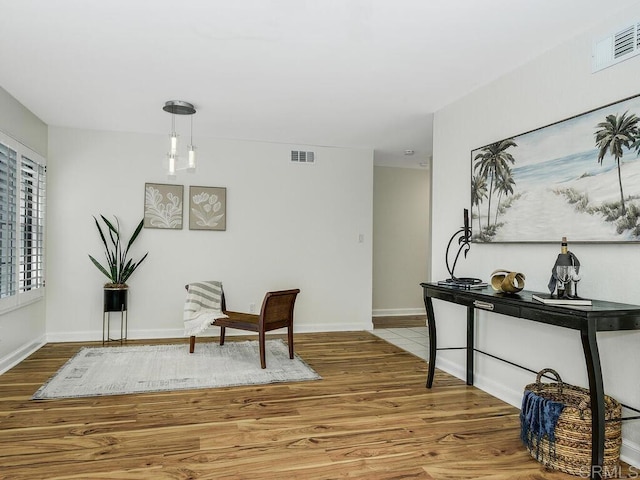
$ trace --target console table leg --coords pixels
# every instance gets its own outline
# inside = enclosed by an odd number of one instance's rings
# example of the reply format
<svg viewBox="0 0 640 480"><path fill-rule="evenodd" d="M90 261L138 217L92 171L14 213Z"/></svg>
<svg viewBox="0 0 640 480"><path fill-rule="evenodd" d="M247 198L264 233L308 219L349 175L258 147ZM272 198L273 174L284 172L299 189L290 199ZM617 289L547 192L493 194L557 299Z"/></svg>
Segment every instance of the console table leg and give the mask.
<svg viewBox="0 0 640 480"><path fill-rule="evenodd" d="M475 330L475 311L473 307L467 307L467 336L466 359L466 366L467 370L466 375L466 381L467 385L474 385L474 348L475 340L474 342Z"/></svg>
<svg viewBox="0 0 640 480"><path fill-rule="evenodd" d="M426 388L431 388L432 386L435 373L436 353L437 349L436 344L436 328L434 311L431 297L424 295L424 301L426 309L429 340L429 352L428 373L427 377Z"/></svg>
<svg viewBox="0 0 640 480"><path fill-rule="evenodd" d="M587 328L581 330L581 338L586 362L589 384L592 415L592 456L590 478L595 479L602 479L602 468L604 464L605 420L604 389L598 348L597 343L595 325L590 321Z"/></svg>

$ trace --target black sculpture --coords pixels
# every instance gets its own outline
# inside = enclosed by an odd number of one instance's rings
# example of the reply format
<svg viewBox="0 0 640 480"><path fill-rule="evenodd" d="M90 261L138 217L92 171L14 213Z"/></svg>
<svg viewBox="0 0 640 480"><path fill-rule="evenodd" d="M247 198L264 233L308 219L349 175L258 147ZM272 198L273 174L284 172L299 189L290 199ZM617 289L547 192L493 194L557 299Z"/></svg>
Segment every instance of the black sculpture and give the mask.
<svg viewBox="0 0 640 480"><path fill-rule="evenodd" d="M472 232L469 223L469 214L468 209L464 209L464 226L453 234L448 243L445 255L445 261L450 277L446 282L461 286L467 286L479 284L482 282L480 279L467 277L461 277L459 278L454 275L455 268L460 255L463 251L465 259L471 247L470 242ZM450 266L449 259L451 245L452 245L455 238L457 238L458 249L453 262L453 266Z"/></svg>

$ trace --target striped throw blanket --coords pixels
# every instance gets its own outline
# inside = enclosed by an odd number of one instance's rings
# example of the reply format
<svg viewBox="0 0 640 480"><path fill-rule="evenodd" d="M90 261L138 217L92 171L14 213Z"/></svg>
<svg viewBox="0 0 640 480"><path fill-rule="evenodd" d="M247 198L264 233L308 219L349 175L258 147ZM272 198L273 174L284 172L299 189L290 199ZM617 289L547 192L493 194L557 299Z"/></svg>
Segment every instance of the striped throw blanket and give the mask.
<svg viewBox="0 0 640 480"><path fill-rule="evenodd" d="M185 301L183 318L184 322L184 332L185 336L193 336L205 331L217 318L228 318L221 310L222 287L222 283L218 281L207 281L188 284L187 296Z"/></svg>

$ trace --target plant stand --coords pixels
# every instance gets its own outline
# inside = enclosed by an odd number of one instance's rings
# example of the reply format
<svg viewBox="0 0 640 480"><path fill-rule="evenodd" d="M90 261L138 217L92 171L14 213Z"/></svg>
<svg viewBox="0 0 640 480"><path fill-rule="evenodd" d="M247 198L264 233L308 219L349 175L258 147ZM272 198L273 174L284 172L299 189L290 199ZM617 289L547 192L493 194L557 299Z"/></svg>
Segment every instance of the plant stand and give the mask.
<svg viewBox="0 0 640 480"><path fill-rule="evenodd" d="M103 323L103 333L102 344L113 341L118 342L122 345L127 338L127 299L128 289L124 288L114 288L104 287L104 294ZM120 313L120 338L111 338L110 333L110 316L111 312Z"/></svg>

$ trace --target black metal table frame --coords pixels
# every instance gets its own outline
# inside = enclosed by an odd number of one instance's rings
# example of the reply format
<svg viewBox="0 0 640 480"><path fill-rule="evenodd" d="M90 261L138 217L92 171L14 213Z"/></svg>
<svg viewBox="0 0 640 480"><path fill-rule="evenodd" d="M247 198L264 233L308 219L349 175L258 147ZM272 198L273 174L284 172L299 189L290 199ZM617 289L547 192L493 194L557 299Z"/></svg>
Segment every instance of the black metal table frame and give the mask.
<svg viewBox="0 0 640 480"><path fill-rule="evenodd" d="M486 353L475 348L475 310L478 309L579 331L582 343L588 376L592 414L592 457L590 478L600 480L604 461L605 419L604 392L603 381L596 332L603 331L636 330L640 329L640 306L595 300L591 307L569 307L543 304L532 299L533 292L523 290L517 294L506 294L495 292L489 287L477 290L445 286L434 283L421 283L426 310L429 336L429 360L426 387L432 388L435 370L437 346L436 325L432 299L436 298L447 302L467 306L467 333L466 348L466 385L473 385L474 377L474 352ZM494 355L489 355L496 359L506 361ZM506 362L518 366L515 362Z"/></svg>

